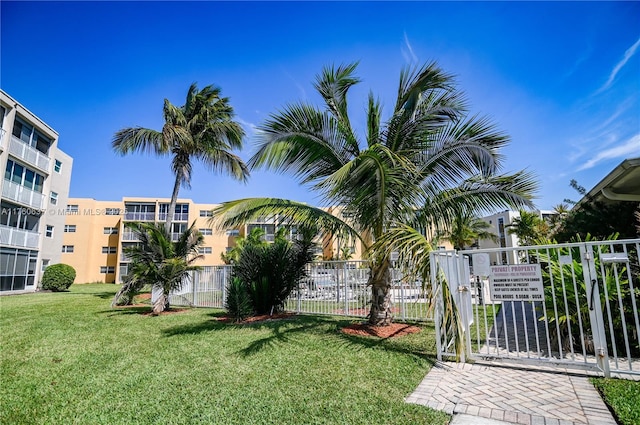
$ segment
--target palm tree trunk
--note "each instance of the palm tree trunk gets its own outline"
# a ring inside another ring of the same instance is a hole
[[[165,226],[166,231],[171,235],[171,226],[176,207],[179,190],[182,181],[183,175],[182,171],[179,170],[176,175],[176,177],[170,202],[168,208]]]
[[[372,290],[371,307],[369,317],[369,324],[379,326],[385,326],[391,324],[393,320],[391,305],[391,282],[390,263],[387,258],[381,262],[372,266],[369,280]]]
[[[152,311],[154,315],[158,315],[164,311],[169,309],[170,305],[169,304],[169,299],[168,294],[165,294],[164,291],[163,292],[156,300],[153,305],[153,311]]]

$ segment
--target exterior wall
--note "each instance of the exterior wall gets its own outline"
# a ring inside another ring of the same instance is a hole
[[[72,159],[58,148],[58,133],[34,114],[0,89],[1,122],[0,137],[0,165],[2,173],[0,180],[0,190],[2,201],[2,221],[0,225],[0,290],[5,291],[35,291],[45,265],[59,262],[62,238],[55,228],[65,220],[51,211],[50,197],[53,190],[58,196],[55,208],[64,210],[69,188],[72,165]],[[63,158],[67,166],[64,175],[55,175],[55,158]],[[54,226],[53,232],[47,236],[47,225]],[[21,127],[29,132],[20,132]],[[7,170],[7,165],[12,165],[11,170]],[[18,118],[23,125],[18,126]],[[19,134],[15,137],[14,130]]]
[[[50,238],[45,236],[43,239],[40,264],[42,269],[48,264],[55,264],[61,262],[61,248],[63,244],[64,227],[66,218],[65,215],[69,192],[73,159],[62,151],[58,150],[52,158],[55,168],[55,160],[60,161],[61,164],[59,172],[54,169],[53,173],[49,177],[50,181],[49,206],[42,218],[44,230],[49,226],[53,226],[53,236]],[[57,199],[54,206],[51,196],[52,192],[57,194]]]
[[[63,234],[63,247],[73,247],[73,252],[65,252],[61,254],[63,262],[74,267],[76,271],[76,283],[102,282],[109,283],[115,283],[117,269],[119,248],[119,241],[122,215],[106,215],[107,208],[123,208],[122,202],[99,201],[88,198],[69,198],[68,205],[72,208],[67,210],[65,217],[66,230]],[[114,273],[101,273],[101,267],[113,267]],[[115,248],[115,253],[109,254],[102,251],[102,247]],[[106,233],[105,228],[114,229],[118,233]],[[70,226],[75,226],[75,232],[71,232]],[[73,207],[77,206],[77,210]]]
[[[512,223],[515,218],[519,217],[519,212],[506,210],[489,216],[481,218],[492,226],[488,230],[497,235],[499,239],[498,244],[490,240],[483,240],[479,241],[479,249],[506,247],[520,247],[517,235],[509,234],[507,226]],[[490,254],[492,264],[500,264],[504,262],[504,259],[499,259],[495,253]],[[515,258],[510,259],[510,261],[515,262]],[[515,256],[515,251],[511,254]],[[501,219],[503,224],[500,225]]]
[[[96,282],[119,283],[126,274],[126,269],[129,262],[123,255],[123,247],[135,243],[126,228],[126,223],[144,218],[151,222],[164,222],[165,217],[160,212],[161,204],[169,204],[169,199],[126,197],[119,201],[102,201],[86,198],[69,198],[69,205],[77,205],[79,211],[74,214],[67,213],[65,217],[67,226],[76,226],[76,232],[64,232],[64,246],[74,246],[72,253],[62,253],[63,262],[73,266],[77,272],[76,282],[81,283]],[[179,199],[177,203],[188,205],[188,216],[181,216],[174,224],[187,227],[195,222],[196,228],[202,231],[204,238],[202,258],[194,264],[203,266],[223,265],[220,255],[225,252],[232,239],[224,233],[216,232],[208,222],[207,212],[214,208],[216,204],[199,204],[187,199]],[[143,205],[154,213],[135,213],[132,205]],[[117,233],[105,234],[105,228],[115,228]],[[103,248],[112,249],[113,253],[103,253]],[[105,267],[108,272],[113,268],[113,273],[103,273]]]

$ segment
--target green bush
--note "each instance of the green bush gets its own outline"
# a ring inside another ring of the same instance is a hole
[[[225,307],[227,310],[229,315],[237,321],[239,321],[253,314],[252,302],[246,286],[239,278],[236,277],[231,280],[227,286],[227,293],[225,303]]]
[[[67,290],[74,282],[76,275],[75,269],[69,265],[60,263],[58,264],[50,265],[44,271],[42,279],[42,288],[45,290],[50,290],[55,292]]]
[[[285,240],[277,239],[274,243],[263,246],[248,246],[243,249],[238,262],[234,267],[232,275],[242,281],[251,300],[253,309],[256,314],[270,314],[281,312],[284,308],[284,303],[291,292],[305,275],[305,266],[312,258],[311,245],[298,241],[293,244]]]

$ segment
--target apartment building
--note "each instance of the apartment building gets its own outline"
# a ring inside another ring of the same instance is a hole
[[[35,291],[43,271],[48,265],[60,262],[66,206],[73,162],[72,158],[58,148],[58,133],[34,114],[6,93],[0,89],[0,166],[4,171],[4,178],[0,180],[1,197],[0,234],[0,291],[5,292]]]
[[[77,273],[76,282],[82,283],[93,282],[120,283],[128,271],[130,261],[125,254],[125,248],[138,242],[135,234],[126,226],[126,222],[166,222],[170,199],[126,197],[119,201],[101,201],[89,198],[71,198],[68,203],[63,236],[62,253],[63,262],[75,267]],[[173,217],[171,232],[174,240],[195,221],[196,227],[204,236],[204,245],[199,249],[203,257],[196,264],[200,266],[222,265],[221,254],[234,245],[238,231],[218,232],[208,223],[215,204],[198,204],[188,199],[179,199]]]

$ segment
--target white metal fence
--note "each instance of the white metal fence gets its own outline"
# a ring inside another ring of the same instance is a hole
[[[483,250],[433,252],[431,258],[434,284],[448,283],[457,304],[463,331],[464,356],[474,359],[496,359],[524,364],[553,365],[591,370],[606,375],[640,375],[640,263],[638,259],[640,240],[625,240]],[[436,328],[438,332],[438,356],[454,356],[454,335],[443,323],[444,299],[439,299],[436,310]]]
[[[308,264],[306,276],[292,292],[285,305],[287,311],[301,313],[365,317],[369,314],[371,291],[367,283],[370,271],[365,261],[319,261]],[[173,305],[188,305],[200,307],[209,307],[224,308],[227,284],[231,276],[232,266],[211,266],[194,273],[181,289],[171,294],[169,302]],[[432,320],[431,310],[421,283],[415,281],[409,282],[404,280],[399,270],[393,269],[392,274],[392,311],[396,320],[409,321]]]

